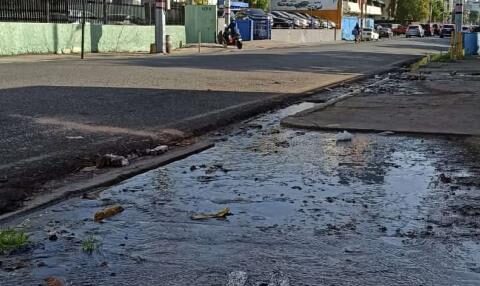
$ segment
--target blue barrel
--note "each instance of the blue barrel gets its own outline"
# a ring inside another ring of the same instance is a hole
[[[238,20],[236,21],[237,29],[238,29],[243,41],[249,41],[253,40],[253,22],[254,21],[246,19],[248,20]]]
[[[478,33],[463,33],[463,43],[465,55],[477,55],[479,47],[478,46]]]

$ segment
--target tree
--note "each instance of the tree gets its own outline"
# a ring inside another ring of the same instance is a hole
[[[474,25],[478,24],[479,20],[480,14],[478,11],[470,11],[468,19],[470,23],[470,24],[474,24]]]
[[[250,6],[254,8],[258,8],[264,10],[266,12],[269,6],[269,0],[249,0]]]
[[[413,22],[426,20],[428,18],[430,1],[428,0],[400,0],[402,1],[397,1],[396,18],[398,21],[405,22]]]
[[[432,22],[443,22],[445,14],[445,8],[444,4],[442,0],[432,0],[431,6],[432,4],[431,14],[431,18]]]

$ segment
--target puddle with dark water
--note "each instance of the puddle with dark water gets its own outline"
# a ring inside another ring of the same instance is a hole
[[[476,205],[471,203],[479,191],[478,184],[441,183],[438,176],[443,173],[451,177],[473,178],[479,175],[478,161],[480,152],[465,143],[463,139],[425,138],[395,135],[388,137],[371,134],[355,134],[353,142],[337,143],[334,133],[305,131],[281,128],[278,123],[283,117],[309,107],[312,103],[304,103],[265,115],[234,128],[225,135],[226,141],[219,140],[214,148],[136,177],[106,190],[93,200],[75,198],[16,221],[11,225],[24,225],[34,243],[32,249],[24,254],[5,258],[0,269],[1,285],[40,285],[47,276],[60,277],[72,285],[225,285],[228,274],[233,271],[245,271],[254,283],[267,282],[273,271],[285,273],[293,285],[480,285],[480,255],[478,219],[480,212],[480,195]],[[124,212],[102,223],[93,223],[93,213],[111,204],[122,204]],[[233,214],[224,220],[192,221],[190,217],[193,213],[214,212],[228,206]],[[93,235],[102,243],[92,255],[82,252],[82,241]],[[57,231],[58,241],[48,241],[48,231]],[[20,265],[16,271],[5,271],[7,265]]]

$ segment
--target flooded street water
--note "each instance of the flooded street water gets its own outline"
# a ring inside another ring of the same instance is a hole
[[[214,148],[131,179],[88,198],[75,198],[13,222],[12,226],[24,225],[34,244],[28,252],[3,258],[0,268],[1,285],[39,285],[48,276],[60,277],[70,285],[226,285],[228,274],[234,271],[247,271],[250,285],[269,285],[271,274],[282,273],[294,285],[480,285],[480,211],[479,174],[480,150],[464,138],[429,137],[356,133],[352,142],[337,143],[334,133],[296,130],[280,127],[279,121],[288,115],[309,107],[312,103],[305,103],[270,113],[213,135],[217,142]],[[125,208],[124,212],[100,223],[93,222],[94,212],[117,203]],[[191,214],[217,211],[229,207],[233,215],[222,220],[193,221]],[[90,255],[82,251],[82,241],[92,236],[100,241],[98,249]],[[47,234],[53,231],[58,234],[58,240],[50,241]],[[453,181],[440,179],[442,174]]]

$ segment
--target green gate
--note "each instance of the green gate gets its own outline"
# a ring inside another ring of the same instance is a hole
[[[199,42],[199,37],[201,37],[201,43],[216,43],[217,23],[217,5],[187,5],[185,8],[185,19],[186,41],[190,44]]]

